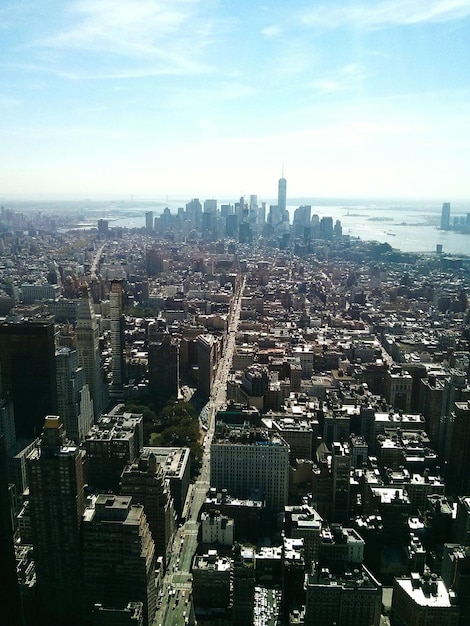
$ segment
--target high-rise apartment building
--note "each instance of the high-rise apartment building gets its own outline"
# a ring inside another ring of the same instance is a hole
[[[81,624],[80,614],[81,602],[81,563],[80,534],[81,518],[85,508],[84,497],[83,462],[83,453],[67,439],[66,432],[59,416],[46,416],[39,446],[33,449],[27,458],[27,465],[29,478],[31,529],[37,580],[37,587],[41,619],[40,623],[48,626],[58,624]]]
[[[303,237],[305,233],[305,229],[310,228],[311,216],[311,205],[303,205],[294,210],[293,226],[293,230],[295,235],[299,237]]]
[[[120,489],[120,494],[132,496],[133,503],[143,505],[149,526],[155,545],[156,556],[162,556],[166,558],[167,552],[176,529],[176,515],[173,501],[168,483],[164,476],[163,469],[153,453],[146,453],[142,452],[138,461],[127,466],[122,475]]]
[[[112,379],[110,391],[110,397],[116,400],[123,400],[124,368],[123,339],[123,288],[122,281],[118,280],[111,281],[110,300],[110,338],[112,358]]]
[[[470,624],[470,556],[468,547],[457,544],[444,544],[441,573],[446,589],[452,593],[452,600],[456,598],[456,602],[459,608],[459,626],[462,625]]]
[[[457,513],[456,515],[454,532],[455,538],[462,546],[470,546],[470,496],[459,496],[457,499]]]
[[[103,219],[99,219],[97,225],[98,230],[98,234],[103,237],[107,237],[109,233],[109,224],[108,220]]]
[[[450,226],[450,213],[451,209],[450,204],[449,202],[445,202],[442,207],[441,214],[441,219],[440,226],[441,230],[449,230]]]
[[[150,277],[156,276],[160,274],[164,271],[164,259],[162,250],[155,248],[151,247],[146,249],[145,260],[147,275]]]
[[[9,393],[14,405],[16,434],[18,438],[31,438],[40,434],[44,421],[44,415],[57,414],[56,371],[54,321],[50,318],[38,319],[34,318],[0,323],[0,364],[2,375],[4,393]]]
[[[332,467],[333,489],[333,503],[332,520],[336,522],[346,522],[349,518],[350,482],[351,456],[348,443],[334,442],[332,446]]]
[[[390,405],[396,410],[401,410],[406,413],[409,413],[411,408],[411,403],[413,380],[411,375],[404,369],[399,366],[392,366],[389,371],[386,372],[385,381],[385,392],[386,398]]]
[[[319,226],[319,236],[321,239],[325,239],[329,240],[333,239],[334,231],[333,218],[329,216],[323,216],[320,221]]]
[[[125,414],[116,416],[103,415],[87,434],[85,438],[84,445],[87,455],[87,482],[96,491],[107,491],[118,492],[121,475],[126,465],[136,460],[143,445],[143,416],[139,414]]]
[[[85,585],[85,599],[87,612],[91,613],[94,606],[100,603],[104,608],[123,609],[131,602],[141,602],[143,606],[143,622],[145,626],[151,625],[156,611],[155,560],[155,547],[142,505],[133,505],[131,496],[118,496],[106,494],[95,497],[85,511],[83,517],[83,570]]]
[[[451,414],[452,426],[450,452],[448,460],[447,483],[451,493],[460,494],[466,494],[470,493],[470,400],[454,403],[454,410]]]
[[[88,386],[85,381],[84,369],[78,366],[78,352],[64,346],[56,354],[57,392],[58,414],[61,418],[68,436],[76,443],[82,442],[93,423],[93,405]]]
[[[161,340],[151,338],[149,328],[148,363],[148,372],[149,394],[153,401],[157,406],[161,404],[166,404],[171,397],[177,398],[179,389],[179,357],[180,347],[178,341],[172,338],[170,334],[166,332],[161,335]]]
[[[202,334],[197,337],[198,373],[198,385],[199,389],[204,395],[209,396],[211,393],[216,371],[218,359],[218,350],[219,346],[216,336],[209,334]]]
[[[101,367],[101,358],[99,346],[99,330],[98,323],[88,291],[89,290],[83,289],[81,295],[78,313],[76,332],[76,345],[78,356],[79,366],[83,369],[85,376],[85,380],[88,385],[93,404],[94,418],[98,419],[104,409],[104,397],[105,392]]]
[[[253,235],[252,231],[251,226],[248,222],[244,222],[239,225],[239,230],[238,239],[239,243],[245,244],[252,243]]]
[[[217,212],[217,200],[215,199],[206,199],[203,204],[203,207],[204,213],[209,213],[216,214]]]
[[[145,227],[147,232],[153,232],[154,228],[154,216],[153,211],[146,211],[145,214]]]
[[[193,198],[190,202],[186,204],[186,216],[190,223],[193,228],[199,228],[201,224],[202,216],[202,205],[198,198]]]
[[[225,221],[226,226],[225,229],[225,233],[227,237],[236,237],[238,230],[239,220],[237,215],[233,213],[234,214],[227,214]]]
[[[255,492],[261,492],[261,497],[265,499],[267,510],[280,512],[287,503],[288,495],[289,447],[283,439],[264,430],[251,428],[232,428],[223,424],[215,435],[211,447],[211,476],[210,485],[219,490],[226,488],[232,496],[244,498]]]
[[[13,403],[11,399],[7,394],[3,392],[1,364],[0,366],[0,436],[4,436],[4,447],[7,455],[12,456],[16,453],[16,435]]]
[[[189,448],[164,447],[143,447],[142,452],[147,455],[153,454],[156,458],[157,462],[163,470],[164,478],[168,482],[176,513],[181,518],[186,500],[190,484],[190,452]]]

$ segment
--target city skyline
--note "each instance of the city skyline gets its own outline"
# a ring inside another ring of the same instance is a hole
[[[467,199],[470,129],[468,106],[470,86],[466,37],[470,23],[470,0],[437,1],[369,0],[347,4],[335,0],[318,6],[302,0],[292,6],[277,0],[268,4],[205,2],[195,0],[87,1],[19,5],[8,0],[1,6],[3,58],[1,63],[0,126],[4,157],[0,177],[0,197],[47,195],[65,196],[136,195],[240,196],[252,193],[274,197],[276,180],[285,174],[291,196]]]

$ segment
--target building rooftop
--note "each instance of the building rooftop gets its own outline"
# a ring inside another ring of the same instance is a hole
[[[210,550],[205,555],[196,555],[193,562],[193,570],[203,570],[208,571],[210,570],[220,572],[229,572],[231,567],[231,559],[228,557],[219,557],[216,550]]]
[[[410,577],[396,578],[396,585],[400,586],[413,600],[417,604],[422,607],[439,608],[448,608],[455,604],[452,593],[447,590],[446,586],[441,578],[434,574],[430,576],[422,576],[417,573],[411,573]]]

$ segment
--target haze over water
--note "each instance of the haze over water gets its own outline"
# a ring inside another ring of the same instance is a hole
[[[311,199],[303,198],[296,204],[289,204],[290,221],[292,224],[295,209],[302,204],[311,204],[313,214],[318,214],[319,218],[331,216],[334,222],[340,219],[343,229],[343,234],[363,239],[389,243],[394,248],[407,252],[435,253],[437,244],[443,245],[443,253],[452,254],[470,254],[470,235],[456,232],[439,230],[441,209],[442,204],[426,202],[406,201],[400,203],[383,201],[330,201],[323,199],[316,202]],[[119,207],[110,207],[108,215],[102,214],[112,220],[113,225],[139,229],[145,225],[145,210],[153,210],[156,217],[167,205],[174,214],[178,207],[184,207],[189,198],[185,199],[168,198],[159,205],[146,207],[144,202],[138,207],[125,209],[125,216],[121,216]],[[465,217],[470,210],[469,204],[456,202],[451,204],[451,223],[455,217]],[[272,199],[267,201],[266,206],[277,201]],[[231,201],[220,200],[219,204]]]

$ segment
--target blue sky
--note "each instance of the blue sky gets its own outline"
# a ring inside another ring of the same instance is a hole
[[[470,0],[302,0],[262,2],[239,0],[2,0],[0,7],[0,199],[15,195],[148,196],[228,197],[254,193],[261,197],[274,197],[283,166],[290,196],[343,197],[430,198],[440,201],[470,198]]]

